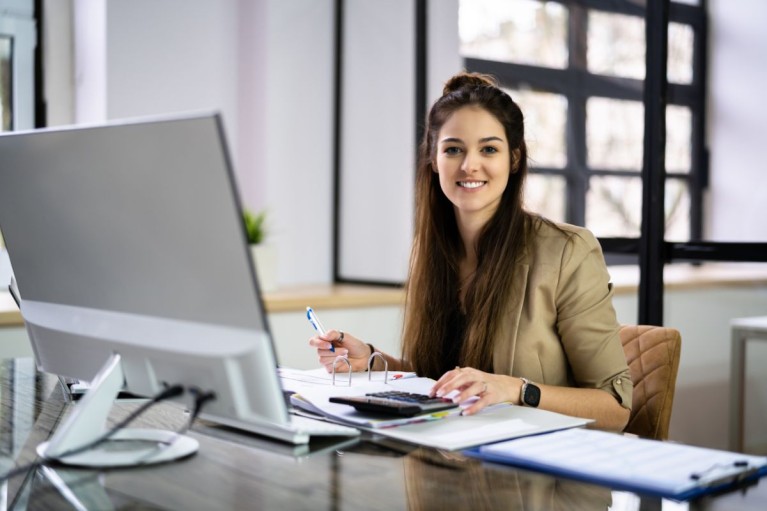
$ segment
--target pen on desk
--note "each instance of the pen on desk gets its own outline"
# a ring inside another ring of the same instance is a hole
[[[318,333],[322,336],[326,335],[325,334],[325,330],[311,307],[307,307],[306,310],[307,319]],[[331,341],[330,351],[335,353],[335,349]]]

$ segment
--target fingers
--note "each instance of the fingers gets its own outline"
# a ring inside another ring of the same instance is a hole
[[[442,397],[459,387],[455,383],[461,381],[461,368],[457,367],[453,370],[449,371],[442,375],[432,388],[430,392],[430,396]]]
[[[309,338],[309,345],[320,350],[329,350],[333,347],[336,347],[342,344],[344,339],[345,335],[342,331],[330,330],[323,335],[319,335]]]
[[[473,403],[462,411],[461,414],[465,416],[476,414],[489,405],[493,404],[493,398],[487,393],[479,394],[479,398]]]
[[[470,368],[456,368],[445,373],[437,382],[431,390],[430,395],[438,397],[450,397],[455,403],[462,403],[473,397],[479,398],[462,412],[465,416],[476,413],[494,401],[493,394],[488,383],[491,375],[481,371]]]
[[[369,350],[366,344],[352,335],[341,330],[330,329],[323,334],[311,337],[308,341],[309,346],[316,349],[319,363],[330,373],[332,372],[333,364],[338,356],[346,356],[351,364],[354,371],[364,371],[367,367],[367,361],[369,354]],[[336,372],[347,372],[348,368],[345,363],[339,363],[336,366]]]

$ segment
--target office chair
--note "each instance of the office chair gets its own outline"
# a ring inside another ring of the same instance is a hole
[[[625,432],[652,439],[667,440],[681,349],[681,336],[679,331],[671,328],[647,325],[623,325],[619,333],[634,386],[631,414]]]

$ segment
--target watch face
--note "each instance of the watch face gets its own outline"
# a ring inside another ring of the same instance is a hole
[[[540,388],[533,384],[527,384],[525,387],[524,397],[524,401],[526,405],[533,407],[538,407],[540,400]]]

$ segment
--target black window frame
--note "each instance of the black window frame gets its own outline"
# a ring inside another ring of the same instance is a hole
[[[587,54],[588,11],[598,11],[646,18],[645,8],[630,2],[602,0],[549,0],[565,5],[569,11],[567,36],[568,62],[566,68],[554,68],[465,57],[464,64],[467,70],[492,74],[507,88],[555,93],[567,99],[566,141],[567,157],[564,167],[552,167],[536,165],[529,170],[531,174],[562,176],[566,183],[565,222],[586,226],[586,199],[590,178],[596,176],[614,176],[620,178],[642,178],[642,169],[630,170],[611,168],[589,168],[587,160],[586,122],[586,106],[588,99],[594,97],[643,102],[644,80],[596,74],[587,69]],[[686,181],[690,197],[690,240],[701,240],[703,225],[703,195],[708,183],[708,151],[705,144],[706,102],[707,23],[704,4],[696,6],[671,2],[669,12],[669,21],[690,26],[693,32],[692,81],[688,83],[667,83],[667,104],[688,107],[691,113],[691,162],[689,172],[666,172],[667,179]],[[637,251],[625,251],[629,238],[600,238],[604,243],[605,254],[609,264],[633,263],[637,261]]]

